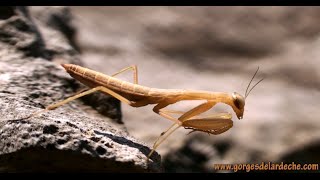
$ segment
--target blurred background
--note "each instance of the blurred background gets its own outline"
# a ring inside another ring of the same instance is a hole
[[[250,163],[273,162],[320,163],[320,113],[319,109],[320,97],[320,7],[314,7],[70,7],[74,17],[74,24],[77,29],[77,40],[85,66],[109,75],[133,64],[138,66],[139,81],[141,85],[157,88],[190,89],[200,90],[244,93],[247,85],[259,65],[260,69],[254,83],[261,78],[266,77],[251,93],[246,101],[244,117],[241,121],[233,114],[234,126],[228,131],[219,135],[209,135],[199,132],[188,134],[189,130],[181,128],[168,138],[157,150],[162,155],[162,162],[166,172],[215,172],[212,165],[223,163]],[[163,118],[152,111],[153,106],[134,108],[122,103],[123,120],[131,136],[141,140],[151,146],[156,139],[172,122]],[[186,101],[175,105],[170,108],[184,111],[202,102]],[[225,105],[219,104],[209,112],[232,112],[231,108]],[[128,72],[117,77],[132,82],[132,73]]]

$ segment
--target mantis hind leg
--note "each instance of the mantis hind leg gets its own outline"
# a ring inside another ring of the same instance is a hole
[[[114,76],[113,77],[124,72],[128,70],[133,70],[133,76],[134,84],[138,84],[138,70],[136,65],[132,65],[128,67],[127,67],[112,75],[110,76]]]
[[[141,102],[133,103],[131,102],[127,99],[111,90],[110,89],[106,90],[108,88],[103,87],[103,88],[99,86],[91,89],[85,88],[75,93],[76,95],[70,97],[64,100],[54,104],[50,105],[43,110],[33,113],[27,117],[20,119],[28,119],[42,113],[56,108],[71,101],[81,97],[92,93],[96,91],[107,91],[105,92],[113,96],[119,100],[132,106],[137,107],[141,106],[148,103],[146,102]],[[128,70],[133,70],[133,79],[135,84],[138,84],[138,75],[137,66],[135,65],[133,65],[126,68],[125,68],[114,74],[111,76],[115,76]]]
[[[86,95],[93,93],[97,91],[101,91],[105,93],[109,94],[122,102],[127,103],[125,104],[131,105],[135,103],[130,101],[129,100],[115,92],[103,86],[99,86],[94,88],[93,88],[75,95],[70,97],[66,99],[48,106],[43,110],[36,112],[25,118],[22,119],[27,119],[44,112],[55,109],[69,102]]]

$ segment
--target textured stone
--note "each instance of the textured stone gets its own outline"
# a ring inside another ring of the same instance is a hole
[[[150,150],[148,146],[129,135],[121,119],[121,111],[119,101],[100,93],[95,94],[69,103],[56,109],[28,119],[22,119],[32,113],[41,110],[50,104],[66,98],[74,94],[82,86],[68,75],[59,64],[64,63],[72,63],[81,64],[79,53],[71,42],[73,35],[66,32],[76,32],[67,28],[72,26],[58,24],[59,20],[51,19],[68,19],[70,14],[62,12],[69,11],[64,7],[43,7],[34,12],[30,13],[28,8],[22,7],[17,8],[11,7],[6,7],[6,11],[2,11],[0,23],[0,154],[0,172],[33,172],[37,171],[50,172],[72,171],[91,172],[160,172],[160,157],[156,152],[147,165],[146,157]],[[33,17],[42,14],[47,15],[40,18]],[[103,105],[97,105],[101,101]],[[66,23],[69,21],[60,21]]]

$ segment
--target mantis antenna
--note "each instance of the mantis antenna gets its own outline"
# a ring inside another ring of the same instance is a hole
[[[254,88],[255,86],[259,84],[263,79],[264,81],[264,78],[263,78],[256,83],[248,92],[248,90],[251,84],[259,69],[259,65],[258,67],[254,74],[247,87],[245,93],[245,100],[247,98],[250,93]]]

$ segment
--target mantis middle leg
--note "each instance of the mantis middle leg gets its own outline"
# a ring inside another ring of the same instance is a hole
[[[149,153],[148,158],[149,159],[150,157],[159,145],[165,140],[176,130],[181,126],[182,126],[184,121],[189,119],[190,118],[205,112],[212,108],[216,103],[215,101],[208,101],[208,102],[201,104],[192,109],[188,111],[182,115],[177,119],[174,118],[163,111],[160,110],[165,107],[168,105],[166,104],[157,104],[159,105],[155,106],[154,110],[156,112],[155,110],[158,110],[159,114],[166,118],[169,117],[171,118],[176,122],[172,125],[158,137],[153,146],[153,150]],[[177,127],[173,128],[175,125],[179,125]],[[162,108],[160,109],[156,109],[158,108]]]

